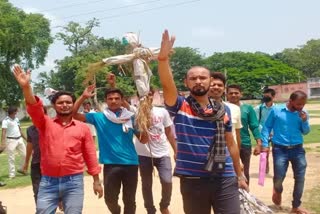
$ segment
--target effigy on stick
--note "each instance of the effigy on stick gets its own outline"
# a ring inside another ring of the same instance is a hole
[[[148,64],[150,61],[156,59],[160,51],[160,48],[149,48],[143,47],[139,41],[137,34],[131,32],[125,34],[122,40],[123,43],[129,45],[132,51],[131,54],[122,55],[110,57],[103,59],[99,62],[95,63],[89,65],[88,70],[86,81],[87,82],[93,79],[95,74],[101,69],[105,66],[115,65],[119,65],[130,62],[133,63],[133,76],[134,80],[138,93],[140,102],[136,117],[136,124],[140,132],[141,131],[147,133],[151,125],[151,114],[152,104],[148,98],[150,87],[150,81],[152,74],[151,70]]]

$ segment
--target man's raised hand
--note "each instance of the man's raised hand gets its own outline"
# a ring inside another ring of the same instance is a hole
[[[22,88],[26,87],[30,85],[31,73],[30,69],[25,72],[20,66],[21,65],[15,64],[13,68],[13,73],[15,77],[15,78],[19,84],[21,88]]]
[[[109,84],[111,88],[115,88],[116,86],[116,76],[112,73],[108,73],[106,76],[107,83]]]
[[[173,45],[175,41],[175,36],[171,36],[170,38],[168,30],[165,30],[163,34],[162,35],[162,39],[160,53],[159,52],[158,59],[159,61],[163,61],[169,58],[169,57],[172,52]]]
[[[87,99],[88,98],[92,97],[96,94],[94,93],[95,91],[95,86],[96,88],[95,84],[91,85],[90,85],[83,91],[82,96]]]

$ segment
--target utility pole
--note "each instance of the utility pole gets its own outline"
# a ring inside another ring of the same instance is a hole
[[[226,80],[225,89],[225,93],[224,100],[227,101],[227,95],[226,97],[227,91],[227,85],[228,87],[227,81],[228,83],[227,78],[227,69],[224,69],[224,75]]]

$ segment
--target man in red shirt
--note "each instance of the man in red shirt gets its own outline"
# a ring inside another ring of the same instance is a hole
[[[95,147],[91,133],[87,125],[72,118],[72,112],[75,99],[74,95],[68,92],[61,91],[54,94],[51,100],[52,104],[57,116],[55,118],[51,118],[44,114],[43,105],[40,99],[33,94],[30,82],[31,71],[24,72],[19,65],[15,65],[13,71],[16,79],[23,91],[27,107],[27,110],[32,119],[33,123],[39,130],[39,140],[41,155],[41,166],[42,176],[38,193],[37,208],[37,214],[44,213],[54,213],[58,205],[59,199],[62,199],[65,214],[72,213],[82,213],[84,193],[83,184],[83,173],[85,164],[88,168],[87,172],[94,178],[93,187],[94,193],[102,197],[103,193],[99,177],[101,169],[98,164]]]

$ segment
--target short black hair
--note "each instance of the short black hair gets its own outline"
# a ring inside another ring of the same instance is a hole
[[[124,97],[123,93],[120,89],[116,88],[109,88],[105,90],[104,98],[105,97],[106,99],[108,95],[112,93],[118,93],[121,97],[122,99]]]
[[[264,88],[263,94],[268,93],[269,93],[274,97],[276,93],[274,89],[270,88],[266,88],[265,90]]]
[[[228,85],[227,88],[227,92],[228,92],[230,88],[238,89],[241,93],[242,91],[241,86],[236,84],[230,84],[232,85]]]
[[[184,77],[184,79],[187,79],[189,71],[193,70],[194,69],[203,69],[209,72],[208,73],[210,76],[210,71],[207,67],[201,66],[192,66],[186,73]]]
[[[18,111],[17,107],[13,106],[11,106],[9,107],[7,113],[8,111],[8,115],[10,115],[17,112]]]
[[[52,95],[51,99],[51,103],[54,104],[56,103],[57,99],[61,96],[66,95],[71,97],[72,98],[72,102],[75,103],[76,99],[76,97],[71,92],[63,91],[60,91],[56,92],[56,93]]]
[[[91,106],[91,102],[88,100],[87,100],[83,102],[83,105],[90,104]]]
[[[304,92],[300,90],[296,90],[298,91],[294,91],[290,96],[290,100],[294,101],[294,100],[302,98],[305,99],[307,99],[307,94]]]
[[[211,72],[210,75],[213,79],[218,79],[222,81],[225,86],[226,84],[226,79],[225,75],[221,72],[215,71],[216,72]]]

